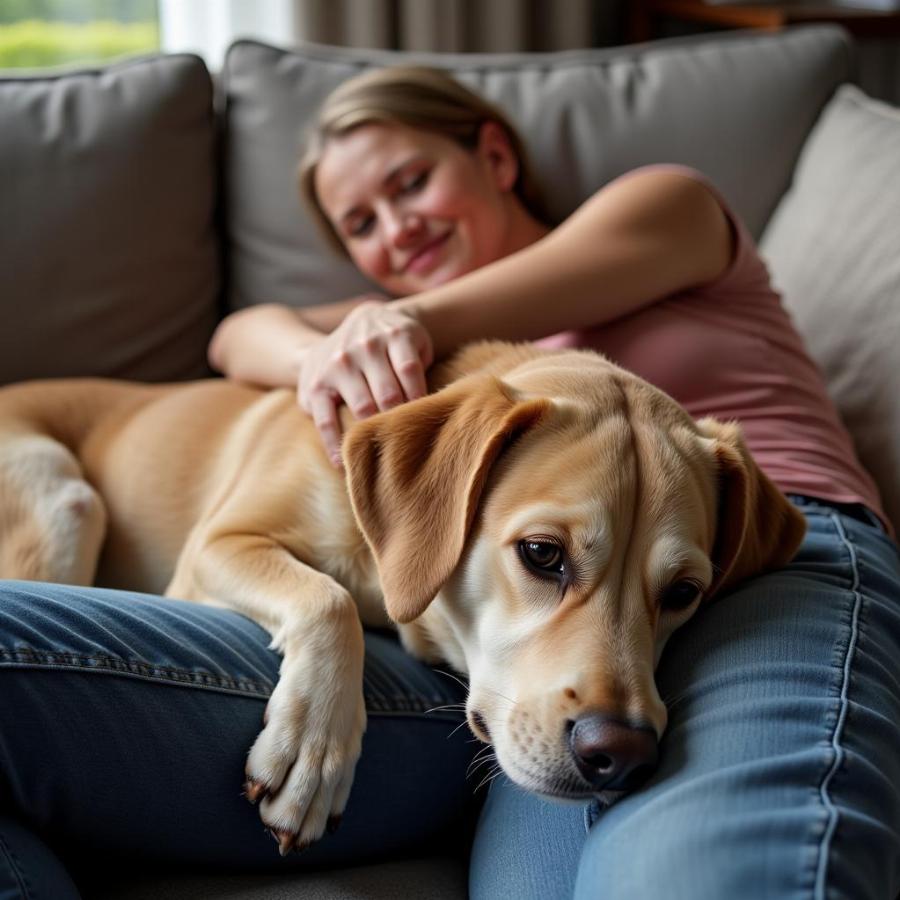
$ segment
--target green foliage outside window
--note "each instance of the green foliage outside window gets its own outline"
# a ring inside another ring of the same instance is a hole
[[[129,54],[152,52],[160,47],[156,0],[0,0],[0,68],[17,67],[40,67],[79,62],[96,62]]]
[[[98,20],[108,20],[128,23],[157,21],[157,0],[0,0],[0,26],[28,19],[64,21],[74,23],[83,23]],[[193,0],[184,0],[189,3]]]

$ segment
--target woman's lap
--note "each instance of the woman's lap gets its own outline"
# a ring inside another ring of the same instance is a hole
[[[665,898],[675,900],[842,897],[894,899],[900,886],[900,601],[900,571],[894,546],[874,529],[825,509],[812,511],[810,534],[790,568],[750,582],[726,599],[710,605],[671,640],[658,670],[659,691],[670,707],[669,725],[661,745],[661,767],[644,787],[606,811],[549,804],[499,780],[490,791],[476,835],[470,880],[472,900],[506,895],[521,898]]]
[[[241,796],[244,760],[260,728],[267,698],[276,679],[280,658],[268,648],[269,635],[248,619],[229,611],[130,593],[6,581],[0,587],[0,897],[6,885],[54,863],[43,841],[76,860],[93,850],[194,864],[260,869],[383,858],[423,846],[464,819],[471,790],[464,778],[473,749],[459,713],[450,710],[424,711],[460,702],[463,690],[450,678],[435,673],[408,656],[390,636],[368,634],[364,689],[370,717],[353,790],[340,828],[303,853],[281,860],[255,809]],[[62,886],[52,896],[67,896]]]
[[[657,677],[671,711],[659,770],[645,787],[596,818],[591,807],[548,804],[499,780],[492,788],[480,821],[472,860],[472,897],[691,897],[886,897],[900,887],[900,579],[894,546],[869,527],[825,510],[813,514],[811,533],[796,561],[786,571],[759,579],[707,609],[670,641]],[[93,850],[169,860],[257,869],[310,863],[357,862],[414,848],[446,828],[458,830],[471,786],[464,779],[473,746],[463,728],[447,739],[459,718],[423,710],[460,700],[455,683],[408,658],[390,638],[368,635],[366,685],[370,724],[342,828],[300,856],[280,861],[253,808],[239,795],[244,758],[258,730],[279,663],[262,629],[236,613],[135,595],[9,582],[0,588],[0,836],[0,891],[24,877],[57,878],[54,896],[69,896],[44,840],[77,858]]]

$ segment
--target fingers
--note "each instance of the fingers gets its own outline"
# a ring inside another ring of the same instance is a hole
[[[303,404],[311,416],[323,443],[327,454],[332,464],[337,468],[341,468],[341,457],[340,453],[341,431],[338,409],[339,400],[332,392],[324,390],[310,392],[308,399],[308,405]]]
[[[402,400],[414,400],[427,394],[426,369],[430,362],[430,341],[426,342],[429,346],[421,348],[417,346],[412,336],[404,332],[388,345],[387,356],[391,367],[402,393]],[[423,350],[426,355],[423,360]]]
[[[357,418],[364,418],[378,411],[386,411],[411,398],[406,395],[395,366],[391,359],[389,347],[373,347],[361,362],[360,380],[365,387],[359,386],[360,395],[364,391],[368,402],[355,405],[348,400],[348,406]]]
[[[393,310],[383,304],[363,304],[347,316],[341,326],[315,345],[304,349],[298,381],[298,397],[300,404],[312,416],[332,463],[340,468],[341,428],[337,407],[344,403],[358,420],[380,411],[386,411],[406,401],[419,398],[427,392],[426,371],[434,358],[431,338],[419,322],[407,314]]]

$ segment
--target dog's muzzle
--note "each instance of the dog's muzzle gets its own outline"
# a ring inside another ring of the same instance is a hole
[[[636,727],[599,713],[588,713],[571,722],[569,737],[569,749],[580,773],[591,785],[593,790],[626,791],[632,790],[645,780],[655,768],[658,760],[658,744],[655,730],[650,727],[640,726]]]

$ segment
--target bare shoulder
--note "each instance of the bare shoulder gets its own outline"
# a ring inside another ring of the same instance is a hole
[[[613,180],[597,191],[585,204],[601,209],[614,211],[623,216],[631,216],[638,219],[651,215],[655,221],[661,216],[683,220],[699,217],[721,222],[725,220],[726,215],[718,198],[702,179],[691,175],[691,170],[665,167],[648,167],[632,171]]]
[[[733,230],[727,213],[714,191],[699,177],[692,176],[691,170],[674,167],[647,167],[630,172],[613,180],[596,192],[570,218],[574,226],[577,220],[583,227],[577,229],[591,232],[595,237],[615,243],[639,241],[653,248],[654,255],[667,252],[689,264],[684,274],[691,284],[712,281],[726,269],[732,257],[735,244]]]

